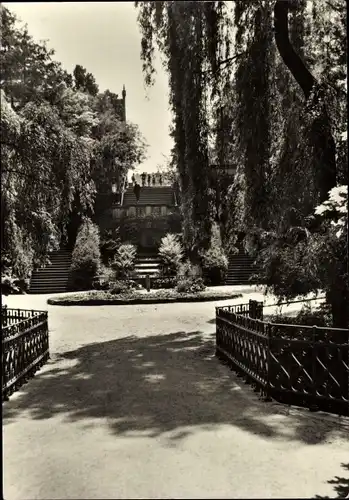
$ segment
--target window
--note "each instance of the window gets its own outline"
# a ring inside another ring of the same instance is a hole
[[[167,214],[167,207],[165,206],[161,206],[161,214],[162,216],[166,216]]]

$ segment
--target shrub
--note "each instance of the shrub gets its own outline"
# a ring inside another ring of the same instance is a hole
[[[131,244],[122,244],[118,249],[114,257],[112,264],[112,268],[115,273],[115,277],[118,279],[129,279],[131,276],[134,269],[137,251],[135,246]]]
[[[201,291],[205,289],[204,281],[203,281],[201,268],[197,265],[193,265],[188,259],[186,262],[180,265],[178,270],[177,277],[177,284],[176,288],[177,292],[182,293],[195,293]]]
[[[103,264],[107,265],[113,261],[115,255],[120,244],[119,228],[115,228],[104,231],[102,236],[100,245],[101,253]]]
[[[177,235],[169,233],[161,239],[161,242],[159,250],[159,254],[161,261],[161,272],[162,276],[174,276],[177,272],[184,255],[182,246],[177,236]]]
[[[122,294],[133,295],[135,291],[143,288],[140,284],[132,280],[118,280],[112,283],[109,292],[112,294],[117,295]]]
[[[93,281],[93,289],[98,290],[109,290],[111,286],[111,284],[115,281],[114,277],[115,273],[112,269],[107,267],[102,264],[100,267],[98,274],[94,280]]]
[[[72,255],[72,262],[71,266],[73,287],[79,290],[86,290],[92,288],[94,279],[98,274],[100,267],[100,245],[99,232],[98,228],[90,219],[86,218],[82,223],[79,229]]]
[[[210,247],[207,251],[202,254],[202,265],[205,277],[210,284],[214,285],[218,285],[224,282],[225,277],[228,270],[228,259],[223,249],[220,235],[220,231],[218,225],[214,225],[212,228],[211,242]]]
[[[268,321],[275,323],[288,324],[299,325],[324,327],[332,327],[332,320],[331,315],[328,304],[324,303],[315,308],[313,308],[308,304],[303,305],[300,311],[294,316],[290,316],[281,314],[277,314],[268,316]],[[324,335],[327,332],[323,332]]]
[[[151,289],[166,289],[175,288],[176,284],[176,278],[172,277],[160,278],[162,277],[158,278],[151,278]]]
[[[218,285],[223,283],[228,270],[228,259],[224,253],[223,249],[220,247],[212,247],[208,250],[207,250],[203,256],[202,263],[204,272],[208,282],[213,285]]]
[[[30,279],[19,278],[9,274],[1,275],[1,294],[3,295],[18,294],[22,294],[27,292],[29,288]]]

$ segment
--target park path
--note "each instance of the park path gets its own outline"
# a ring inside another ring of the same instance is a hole
[[[45,295],[6,298],[8,306],[49,309],[51,359],[32,380],[3,405],[3,497],[7,500],[41,499],[154,498],[308,498],[320,495],[337,496],[328,480],[347,474],[340,464],[349,464],[349,427],[345,422],[301,411],[289,411],[280,405],[264,403],[228,369],[217,361],[213,354],[214,307],[218,303],[175,304],[132,306],[72,307],[47,306]],[[243,299],[258,298],[256,292]]]

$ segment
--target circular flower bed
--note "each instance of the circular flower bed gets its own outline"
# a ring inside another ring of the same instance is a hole
[[[224,292],[207,289],[203,291],[194,293],[180,293],[175,290],[167,290],[161,289],[159,290],[152,290],[149,292],[136,290],[116,295],[106,291],[93,291],[83,292],[49,298],[47,303],[51,305],[60,305],[64,306],[75,305],[115,305],[138,304],[148,303],[149,304],[175,302],[189,302],[214,301],[239,298],[241,294],[229,292]]]

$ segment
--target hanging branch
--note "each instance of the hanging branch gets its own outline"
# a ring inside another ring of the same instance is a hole
[[[244,52],[237,54],[224,60],[220,61],[217,62],[217,66],[214,72],[212,68],[202,71],[201,73],[205,74],[207,73],[211,73],[220,71],[221,69],[220,67],[225,64],[229,64],[233,62],[233,61],[246,54],[247,52],[248,51],[244,51]]]

